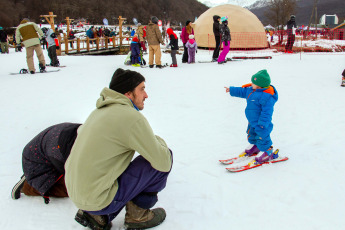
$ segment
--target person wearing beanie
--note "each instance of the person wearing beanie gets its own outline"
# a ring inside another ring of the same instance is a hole
[[[182,29],[180,36],[181,39],[184,46],[184,52],[182,58],[182,63],[187,63],[188,61],[188,50],[186,46],[186,42],[187,43],[189,39],[189,35],[194,35],[194,31],[192,27],[192,22],[189,20],[186,21],[186,26],[183,28]]]
[[[213,18],[214,23],[213,24],[213,31],[215,38],[216,45],[214,50],[212,58],[212,62],[216,62],[218,60],[220,48],[221,37],[220,30],[220,21],[221,17],[217,15],[214,15]]]
[[[136,33],[138,36],[140,45],[143,51],[143,53],[147,53],[146,44],[145,45],[146,41],[146,30],[144,26],[140,23],[137,24],[138,27]]]
[[[295,31],[297,27],[295,19],[295,15],[291,15],[290,18],[290,19],[287,23],[287,33],[288,37],[285,48],[285,53],[293,53],[292,48],[294,44],[295,40]]]
[[[221,38],[221,40],[223,44],[223,49],[218,59],[218,64],[221,64],[226,63],[226,56],[228,53],[230,49],[230,43],[231,39],[230,30],[228,26],[228,18],[229,17],[225,16],[220,19],[222,23],[220,26]]]
[[[106,87],[102,90],[96,103],[96,107],[78,130],[78,135],[65,165],[65,181],[68,194],[73,203],[79,208],[75,217],[77,222],[92,229],[110,229],[112,221],[125,206],[126,211],[125,218],[125,229],[144,229],[156,226],[163,222],[166,216],[166,211],[162,208],[151,209],[158,200],[158,193],[165,188],[168,176],[172,167],[172,153],[163,139],[155,134],[147,120],[140,111],[144,109],[144,102],[148,97],[145,87],[145,78],[138,72],[119,68],[114,72],[108,88]],[[136,152],[140,155],[132,159]]]
[[[7,53],[7,54],[9,53],[8,44],[8,36],[6,32],[3,28],[4,27],[0,27],[0,43],[1,53]]]
[[[272,141],[270,135],[273,129],[272,117],[274,109],[274,106],[278,99],[278,93],[275,87],[271,83],[271,79],[266,69],[259,71],[251,77],[251,83],[244,85],[241,87],[225,87],[227,94],[228,92],[232,96],[246,99],[247,103],[245,114],[248,121],[247,134],[247,138],[250,145],[238,156],[243,157],[256,156],[254,161],[250,162],[251,165],[260,164],[277,158],[279,153],[273,153]]]
[[[164,45],[164,43],[161,32],[157,24],[158,22],[158,18],[154,16],[152,16],[146,30],[146,35],[149,48],[149,67],[153,69],[153,63],[155,59],[156,68],[162,68],[161,61],[161,53],[160,44]]]
[[[179,49],[178,43],[178,39],[177,35],[173,32],[172,28],[168,28],[167,30],[167,34],[169,35],[170,42],[168,46],[172,47],[171,48],[172,65],[171,63],[170,67],[178,67],[177,65],[177,61],[176,56],[177,52]]]
[[[197,44],[194,38],[194,36],[192,33],[190,36],[189,34],[189,39],[185,46],[188,50],[188,64],[195,63],[195,54],[197,51]]]
[[[40,46],[40,39],[43,37],[43,33],[36,23],[28,21],[30,20],[28,19],[23,19],[18,27],[17,26],[16,33],[16,42],[17,44],[21,44],[21,43],[25,46],[26,50],[26,55],[27,63],[29,70],[30,73],[33,74],[35,73],[34,59],[33,57],[35,51],[37,56],[39,63],[40,72],[45,72],[45,66],[46,64],[43,52],[41,47]]]
[[[140,53],[140,45],[139,40],[137,36],[134,36],[131,42],[131,62],[132,66],[136,67],[140,67],[140,59],[139,61]]]

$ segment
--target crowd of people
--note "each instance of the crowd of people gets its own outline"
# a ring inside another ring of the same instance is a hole
[[[78,209],[74,219],[82,225],[97,230],[110,229],[112,225],[111,221],[125,208],[125,225],[127,229],[144,229],[154,227],[162,223],[167,215],[163,208],[150,209],[158,202],[158,193],[164,189],[173,164],[173,153],[162,138],[154,134],[148,121],[139,111],[144,110],[144,102],[148,97],[145,86],[145,77],[138,72],[118,68],[113,74],[108,87],[103,88],[96,102],[96,107],[83,124],[65,122],[48,127],[35,136],[23,149],[22,158],[23,175],[13,188],[11,195],[14,200],[19,199],[22,193],[28,196],[42,196],[47,205],[50,201],[49,197],[69,197]],[[278,157],[273,151],[270,135],[274,127],[271,121],[274,105],[278,99],[277,89],[271,85],[271,79],[266,69],[262,70],[251,76],[251,83],[240,87],[225,87],[225,92],[235,97],[245,98],[247,102],[246,116],[249,123],[247,130],[249,146],[242,152],[247,156],[257,155],[255,159],[260,164]],[[16,44],[23,44],[26,49],[27,64],[31,74],[35,73],[33,57],[35,51],[38,58],[40,71],[44,71],[46,64],[40,43],[41,38],[46,38],[48,53],[52,66],[59,66],[56,50],[60,46],[56,42],[56,35],[52,29],[42,28],[24,18],[16,30]],[[131,62],[134,67],[142,65],[144,52],[148,49],[149,57],[149,67],[163,68],[161,61],[161,45],[165,45],[158,23],[158,18],[153,16],[146,27],[138,23],[131,42]],[[216,44],[211,61],[223,64],[230,49],[231,35],[227,16],[222,17],[214,15],[213,30]],[[197,43],[191,21],[187,20],[180,36],[184,48],[182,63],[194,64],[197,51]],[[169,27],[167,33],[169,40],[167,47],[171,49],[172,67],[177,67],[178,35]],[[112,30],[92,27],[86,33],[88,37],[112,35]],[[8,54],[7,41],[8,37],[0,26],[1,50]],[[287,51],[291,51],[294,40],[294,33],[290,33],[288,38]],[[296,26],[295,17],[291,16],[288,27],[292,31]],[[342,74],[345,86],[345,69]],[[133,159],[135,152],[140,154]],[[73,39],[73,32],[68,36]]]

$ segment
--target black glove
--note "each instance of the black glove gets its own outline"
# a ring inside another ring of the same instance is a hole
[[[196,54],[198,52],[196,49]]]
[[[56,46],[56,49],[59,50],[60,48],[60,46]]]
[[[227,41],[225,43],[227,47],[229,45],[229,41]]]

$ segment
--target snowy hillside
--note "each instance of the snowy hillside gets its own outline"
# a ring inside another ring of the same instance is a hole
[[[0,230],[20,229],[31,230],[79,230],[86,229],[73,220],[77,209],[69,199],[52,199],[47,206],[40,197],[27,197],[23,195],[19,200],[12,200],[9,193],[22,174],[21,161],[21,150],[35,135],[48,126],[62,122],[78,122],[83,123],[93,109],[102,89],[108,85],[114,71],[119,67],[138,71],[146,77],[146,87],[148,95],[143,113],[151,125],[155,133],[163,138],[174,152],[174,164],[165,190],[160,193],[157,205],[166,208],[167,218],[156,230],[201,230],[228,229],[251,230],[255,229],[276,230],[321,230],[325,229],[344,230],[345,183],[345,169],[341,162],[345,162],[344,146],[345,114],[345,88],[340,87],[342,71],[345,67],[345,53],[319,54],[295,54],[267,53],[274,58],[267,60],[250,60],[232,61],[222,65],[211,63],[182,64],[178,55],[178,68],[151,69],[127,66],[123,64],[125,56],[60,56],[60,64],[68,66],[55,73],[28,75],[8,75],[25,67],[25,52],[15,53],[12,48],[9,55],[0,54],[0,95],[2,109],[0,115],[1,124],[0,135],[0,208]],[[288,161],[233,174],[229,173],[218,161],[240,153],[247,146],[246,133],[247,121],[244,114],[245,100],[231,97],[225,93],[225,86],[240,86],[249,82],[252,75],[262,69],[267,69],[279,94],[273,118],[274,128],[271,136],[275,147],[280,149],[280,154],[289,157]],[[212,51],[199,50],[195,60],[211,60]],[[113,221],[113,230],[123,229],[124,211]],[[162,54],[163,63],[171,63],[170,54]],[[231,51],[227,57],[236,55]],[[45,49],[46,60],[49,60]],[[35,56],[36,67],[38,62]]]

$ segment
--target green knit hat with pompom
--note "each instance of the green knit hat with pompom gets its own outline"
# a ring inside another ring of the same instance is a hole
[[[253,75],[251,79],[252,83],[260,87],[265,88],[270,86],[271,80],[269,75],[266,69],[262,70],[260,70],[260,71]]]

